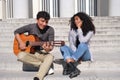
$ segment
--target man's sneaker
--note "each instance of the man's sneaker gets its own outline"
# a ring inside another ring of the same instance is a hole
[[[54,74],[54,72],[53,68],[50,68],[48,72],[48,75],[50,75]]]

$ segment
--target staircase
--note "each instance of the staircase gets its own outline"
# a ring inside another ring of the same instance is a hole
[[[120,30],[120,17],[92,17],[94,21],[93,22],[95,25],[96,29],[96,33],[92,38],[91,42],[90,43],[90,48],[93,54],[94,61],[92,63],[90,62],[82,62],[82,64],[77,66],[82,70],[82,71],[81,75],[73,79],[74,80],[114,80],[120,80],[120,57],[119,59],[120,53]],[[4,20],[0,21],[0,55],[1,53],[0,60],[0,80],[25,80],[27,79],[32,80],[33,76],[34,76],[35,72],[23,72],[22,69],[22,63],[15,60],[17,59],[15,55],[13,53],[13,44],[14,34],[13,34],[15,29],[27,24],[36,22],[35,21],[35,19],[6,19],[8,20]],[[49,23],[49,25],[54,27],[55,31],[55,40],[64,40],[67,45],[68,45],[68,40],[69,22],[69,18],[52,18]],[[55,74],[50,76],[48,76],[44,79],[47,80],[61,80],[61,76],[64,80],[71,80],[67,77],[69,76],[63,76],[62,73],[62,66],[57,64],[54,64],[55,68]],[[62,58],[58,47],[55,47],[53,51],[52,52],[56,59]]]
[[[119,45],[120,37],[120,32],[119,34],[120,28],[120,17],[93,17],[94,22],[96,29],[96,33],[94,37],[93,37],[91,41],[91,45],[90,45],[92,50],[95,51],[99,51],[100,49],[103,50],[107,49],[108,50],[119,50],[120,48],[120,43]],[[8,20],[4,20],[0,21],[0,39],[1,37],[0,42],[0,51],[3,53],[12,53],[12,49],[14,34],[13,34],[15,29],[20,27],[24,25],[26,25],[30,23],[34,23],[35,21],[35,19],[6,19]],[[67,35],[68,37],[69,25],[70,27],[69,22],[69,18],[55,18],[50,20],[49,25],[53,26],[55,30],[55,40],[64,40],[68,45],[68,39]]]

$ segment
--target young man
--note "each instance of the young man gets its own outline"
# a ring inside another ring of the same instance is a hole
[[[40,67],[36,75],[33,79],[34,80],[43,80],[45,76],[50,68],[51,64],[52,66],[53,59],[53,55],[49,53],[53,48],[53,46],[48,42],[46,41],[54,41],[54,29],[50,26],[47,25],[50,18],[50,16],[47,12],[43,11],[39,11],[41,12],[38,12],[36,19],[37,19],[37,23],[26,25],[17,29],[14,31],[15,37],[19,45],[19,47],[21,51],[17,54],[18,60],[24,63],[31,64],[37,67]],[[42,42],[44,43],[38,46],[35,46],[35,49],[33,50],[35,50],[34,54],[29,53],[24,51],[26,48],[26,42],[25,44],[21,38],[21,34],[27,33],[25,32],[28,32],[28,35],[33,35],[38,37],[41,43]]]

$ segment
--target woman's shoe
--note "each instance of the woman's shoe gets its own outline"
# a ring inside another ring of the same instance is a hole
[[[69,75],[71,72],[69,68],[69,65],[65,62],[63,71],[63,75]]]
[[[63,75],[68,75],[72,72],[69,70],[68,70],[64,69],[63,71]]]
[[[69,62],[71,63],[68,63],[71,69],[71,72],[69,76],[71,78],[75,77],[80,74],[80,70],[75,66],[73,62]]]
[[[71,72],[69,76],[71,78],[73,78],[79,75],[81,71],[80,70],[76,68],[75,71]]]

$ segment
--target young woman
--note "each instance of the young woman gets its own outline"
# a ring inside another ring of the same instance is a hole
[[[78,12],[78,13],[74,15],[71,19],[71,28],[69,32],[69,45],[70,45],[69,47],[67,46],[66,45],[61,47],[60,50],[64,59],[66,63],[64,68],[63,71],[63,75],[68,75],[68,73],[70,78],[71,78],[75,77],[80,74],[80,70],[78,69],[77,68],[74,64],[74,62],[81,60],[83,61],[87,61],[91,60],[91,55],[89,49],[89,42],[91,38],[95,33],[95,27],[93,23],[92,22],[92,18],[85,13],[81,12]]]

